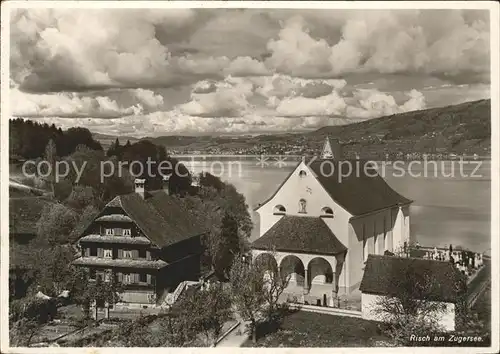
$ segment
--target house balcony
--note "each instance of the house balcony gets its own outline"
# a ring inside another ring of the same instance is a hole
[[[90,256],[92,257],[81,257],[73,261],[73,264],[77,266],[95,267],[116,268],[139,269],[154,270],[158,270],[168,266],[168,263],[162,260],[129,259],[117,259],[97,257]]]
[[[118,244],[141,245],[151,245],[150,240],[143,236],[138,236],[134,237],[128,236],[118,236],[91,234],[83,237],[79,239],[79,242],[95,243]]]

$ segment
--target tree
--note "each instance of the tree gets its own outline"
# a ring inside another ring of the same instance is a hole
[[[43,324],[54,318],[57,313],[57,306],[53,300],[47,300],[31,297],[19,300],[11,301],[9,304],[9,332],[11,344],[13,346],[29,346],[34,336],[39,330]]]
[[[432,294],[439,289],[440,285],[430,271],[417,272],[409,266],[403,272],[404,275],[396,277],[398,280],[393,283],[391,287],[391,293],[386,296],[382,296],[378,297],[372,310],[375,314],[379,315],[383,322],[387,324],[384,328],[387,334],[393,339],[396,344],[406,346],[411,344],[410,337],[412,334],[416,335],[430,333],[436,333],[443,330],[439,323],[439,320],[447,310],[445,303],[437,301],[432,301]],[[457,273],[457,278],[456,287],[457,292],[463,291],[464,279]]]
[[[68,245],[55,245],[51,247],[40,249],[34,256],[37,266],[38,272],[36,282],[39,290],[52,297],[56,297],[66,290],[72,291],[75,285],[76,279],[75,269],[71,264],[75,258],[75,252],[72,246]]]
[[[97,199],[96,201],[95,193],[92,187],[88,186],[74,185],[72,191],[68,198],[66,199],[65,204],[74,209],[79,211],[84,209],[89,206],[97,206],[98,204]]]
[[[188,319],[188,326],[193,336],[199,333],[203,334],[206,340],[206,345],[215,345],[221,333],[224,323],[232,318],[231,301],[229,294],[223,288],[222,283],[211,284],[208,289],[198,291],[183,297],[179,301],[176,305],[174,310],[178,315]]]
[[[78,220],[78,214],[70,208],[62,204],[55,203],[45,206],[37,223],[37,234],[45,240],[51,245],[69,243],[69,238],[68,236],[74,228]]]
[[[271,258],[264,257],[262,262],[256,264],[258,274],[259,273],[264,277],[263,295],[266,308],[266,316],[268,320],[273,322],[281,320],[280,316],[286,307],[282,304],[280,304],[280,298],[284,291],[287,287],[291,278],[291,274],[285,275],[278,271],[275,263],[271,262]],[[274,250],[271,255],[275,259],[276,259]]]
[[[244,261],[242,257],[238,256],[235,259],[230,271],[230,280],[232,302],[242,319],[249,322],[248,330],[252,338],[253,343],[257,343],[256,330],[258,324],[259,316],[262,310],[265,300],[263,295],[264,279],[259,269],[248,264]]]
[[[219,237],[214,238],[212,253],[213,255],[213,262],[215,271],[219,278],[227,279],[230,268],[235,254],[239,253],[240,249],[240,245],[238,233],[238,225],[235,217],[227,211],[226,211],[222,219],[221,224]]]
[[[46,160],[50,165],[51,170],[48,172],[50,172],[49,179],[51,187],[51,191],[53,196],[55,195],[54,185],[55,181],[54,182],[55,176],[55,162],[57,157],[56,156],[56,146],[53,140],[51,139],[50,139],[45,149],[45,158]]]
[[[123,284],[117,281],[112,277],[111,281],[104,281],[99,278],[95,281],[89,281],[86,273],[80,273],[80,279],[84,285],[80,290],[78,296],[75,296],[75,301],[82,306],[86,318],[90,318],[90,310],[94,302],[97,307],[107,304],[114,304],[120,301],[121,296],[120,295],[124,289]]]

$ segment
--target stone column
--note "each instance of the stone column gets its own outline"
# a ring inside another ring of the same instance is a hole
[[[97,320],[98,315],[98,311],[97,302],[94,300],[91,305],[90,310],[91,308],[91,315],[92,319]]]
[[[338,289],[337,278],[337,258],[335,257],[332,266],[333,275],[332,284],[331,298],[330,305],[332,307],[334,307],[334,303],[336,298],[337,298]]]
[[[109,303],[107,302],[105,303],[104,312],[104,316],[107,320],[108,319],[110,318],[110,314]]]
[[[309,282],[309,269],[305,269],[304,276],[304,284],[303,288],[304,294],[308,294],[310,289]]]

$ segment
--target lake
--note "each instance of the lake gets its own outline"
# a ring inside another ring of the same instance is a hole
[[[491,236],[491,161],[477,162],[481,164],[478,170],[473,173],[476,167],[476,161],[462,166],[462,174],[457,161],[437,161],[438,166],[430,165],[425,169],[422,165],[413,164],[409,170],[408,163],[404,163],[405,171],[411,171],[412,176],[407,173],[402,177],[400,171],[390,165],[379,169],[380,173],[384,172],[386,182],[399,193],[412,200],[410,229],[413,236],[421,245],[443,247],[451,243],[478,252],[489,251]],[[251,209],[267,199],[277,188],[293,169],[297,162],[285,162],[280,168],[271,163],[263,167],[259,166],[257,161],[223,161],[214,163],[194,159],[188,160],[181,159],[193,173],[209,172],[234,185],[246,198],[248,204]],[[258,237],[258,214],[250,210],[255,225],[251,239]]]

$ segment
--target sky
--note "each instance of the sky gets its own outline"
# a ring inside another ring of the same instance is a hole
[[[122,136],[254,134],[311,131],[329,125],[345,124],[397,113],[461,103],[490,97],[490,41],[488,12],[477,10],[363,10],[185,9],[16,9],[11,12],[10,71],[10,93],[11,115],[56,125],[66,129],[73,126],[84,126],[94,132]]]

